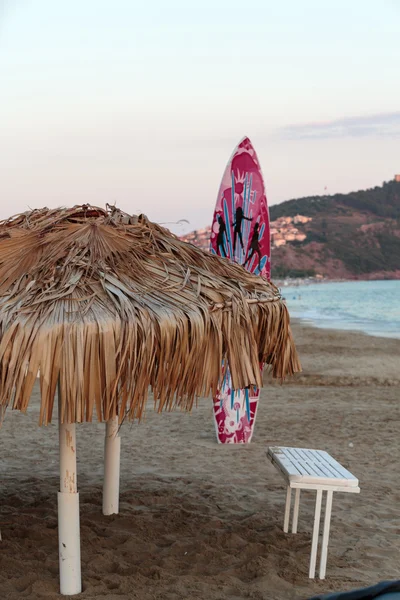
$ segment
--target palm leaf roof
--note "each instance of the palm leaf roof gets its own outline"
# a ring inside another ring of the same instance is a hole
[[[24,412],[27,408],[36,378],[40,374],[41,399],[40,424],[51,422],[56,388],[59,381],[62,400],[61,417],[63,422],[91,421],[95,410],[100,421],[116,416],[134,419],[142,416],[150,387],[158,410],[180,407],[189,411],[197,397],[215,393],[220,381],[222,359],[229,363],[234,388],[262,385],[259,363],[267,362],[275,377],[282,378],[301,369],[291,334],[287,308],[275,286],[225,259],[210,254],[180,240],[166,229],[149,221],[145,216],[131,216],[107,205],[106,209],[85,205],[67,209],[40,209],[18,215],[0,223],[0,410],[10,406]]]

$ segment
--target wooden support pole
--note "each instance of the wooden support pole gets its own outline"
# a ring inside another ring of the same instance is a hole
[[[319,574],[320,579],[325,579],[326,570],[328,547],[330,529],[331,515],[332,506],[333,492],[328,489],[327,494],[325,512],[322,545]]]
[[[78,594],[82,591],[81,572],[80,541],[79,496],[77,492],[76,440],[75,424],[61,423],[62,417],[62,408],[60,386],[58,386],[59,412],[59,441],[60,463],[60,490],[58,494],[58,525],[59,547],[60,583],[60,594],[65,595],[73,595]]]
[[[284,524],[283,531],[288,534],[289,528],[290,509],[291,503],[291,489],[289,485],[287,487],[286,502],[285,507]]]
[[[118,433],[118,416],[107,421],[106,426],[104,452],[104,471],[103,494],[103,515],[119,514],[119,496],[120,474],[120,455],[121,439]]]
[[[313,533],[312,542],[311,555],[309,573],[309,578],[315,578],[315,573],[317,554],[318,542],[319,538],[320,518],[321,512],[322,492],[321,488],[317,490],[316,498]]]
[[[295,499],[293,512],[292,533],[296,534],[297,532],[298,520],[299,511],[300,495],[300,488],[295,489]]]

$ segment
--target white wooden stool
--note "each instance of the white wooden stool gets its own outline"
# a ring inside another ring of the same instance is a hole
[[[282,447],[270,447],[267,451],[267,457],[280,472],[287,482],[287,491],[283,531],[288,534],[291,502],[291,489],[295,488],[295,496],[292,525],[292,533],[297,533],[300,496],[301,489],[308,490],[317,490],[316,499],[309,574],[310,579],[315,577],[316,563],[320,524],[322,497],[323,491],[327,492],[319,573],[319,579],[325,579],[333,492],[342,492],[359,493],[360,489],[356,478],[325,451],[309,449]]]

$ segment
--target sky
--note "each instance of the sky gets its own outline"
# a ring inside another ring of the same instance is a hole
[[[131,213],[144,212],[151,220],[167,224],[186,219],[190,223],[170,225],[177,234],[210,224],[222,174],[233,149],[244,135],[250,136],[261,163],[270,205],[297,197],[363,189],[383,183],[400,171],[400,42],[400,0],[211,0],[0,0],[0,219],[32,208],[112,203]]]

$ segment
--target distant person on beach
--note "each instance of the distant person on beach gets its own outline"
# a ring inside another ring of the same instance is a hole
[[[217,241],[216,243],[217,247],[217,251],[220,250],[220,252],[221,256],[226,257],[225,246],[225,240],[224,236],[226,236],[226,225],[221,215],[218,215],[219,230],[217,236]]]
[[[253,233],[250,245],[250,253],[245,261],[243,266],[246,266],[247,263],[250,262],[254,255],[257,254],[258,256],[258,263],[259,269],[260,271],[261,257],[261,251],[259,243],[259,223],[257,222],[254,227]]]
[[[244,215],[242,207],[238,206],[236,209],[235,218],[235,222],[231,224],[234,229],[234,239],[233,252],[235,253],[236,244],[237,236],[239,236],[240,243],[243,251],[244,251],[243,239],[241,229],[243,220],[253,221],[251,220],[253,219]]]

